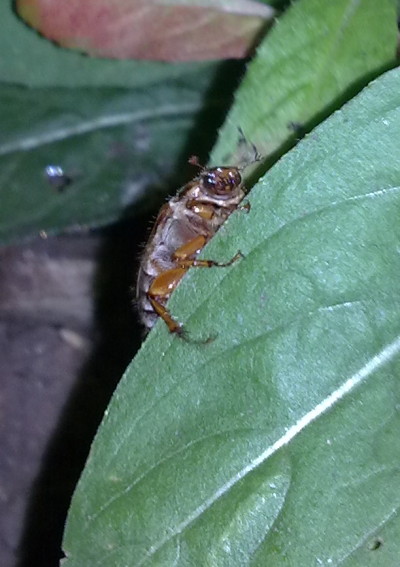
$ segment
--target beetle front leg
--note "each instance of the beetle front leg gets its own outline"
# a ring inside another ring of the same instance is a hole
[[[204,236],[198,236],[186,243],[175,251],[172,256],[174,260],[178,263],[181,268],[187,269],[191,267],[227,267],[231,265],[244,256],[239,250],[235,256],[226,262],[219,262],[212,260],[197,259],[192,257],[200,252],[205,245],[207,241]]]
[[[215,267],[227,267],[231,265],[241,258],[245,257],[239,250],[232,259],[226,262],[218,262],[213,260],[201,259],[184,259],[179,261],[179,263],[182,268],[197,267],[204,267],[208,268]]]
[[[243,201],[242,202],[238,207],[238,210],[241,211],[248,213],[250,212],[251,206],[249,201],[247,200]]]

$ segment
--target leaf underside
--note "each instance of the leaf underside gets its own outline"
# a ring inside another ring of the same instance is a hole
[[[368,82],[386,69],[394,65],[397,41],[396,6],[394,0],[382,0],[378,10],[375,0],[365,0],[359,3],[352,0],[338,0],[334,2],[317,0],[304,0],[294,3],[278,22],[259,47],[255,59],[250,63],[245,77],[235,95],[235,102],[220,132],[219,140],[212,153],[211,160],[213,164],[247,162],[253,158],[254,152],[248,147],[246,152],[239,142],[243,132],[247,140],[256,146],[258,151],[265,159],[276,154],[280,155],[312,127],[354,95]]]
[[[247,0],[248,10],[244,1],[240,10],[240,2],[236,2],[236,9],[230,9],[228,2],[222,8],[215,2],[206,3],[154,0],[88,0],[84,3],[74,0],[61,4],[56,0],[16,0],[16,10],[26,23],[39,31],[46,37],[64,47],[76,49],[96,57],[106,57],[120,59],[137,59],[175,62],[180,61],[196,61],[229,58],[242,58],[248,55],[256,39],[273,12],[269,7]]]

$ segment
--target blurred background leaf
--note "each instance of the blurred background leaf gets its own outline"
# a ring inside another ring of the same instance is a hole
[[[264,4],[249,0],[237,0],[233,2],[162,0],[88,0],[84,3],[74,0],[61,4],[56,0],[16,0],[17,11],[24,20],[46,37],[62,46],[80,50],[93,56],[167,61],[171,62],[244,57],[249,54],[259,34],[274,14],[274,10]]]
[[[151,208],[194,173],[186,164],[189,155],[198,153],[204,162],[211,147],[216,131],[229,107],[232,94],[243,70],[239,63],[168,64],[89,59],[54,46],[28,29],[3,5],[0,9],[6,34],[0,36],[3,49],[0,70],[5,82],[1,91],[0,182],[0,242],[40,233],[59,231],[68,227],[97,226]],[[263,42],[242,86],[213,156],[213,161],[239,161],[238,127],[242,128],[247,138],[266,156],[285,143],[292,143],[302,132],[305,121],[313,119],[345,95],[346,89],[393,63],[396,39],[395,0],[385,0],[379,11],[371,0],[357,6],[348,0],[335,3],[304,0],[293,5],[281,19],[271,35]],[[60,167],[71,182],[58,192],[45,176],[45,168],[49,165]]]
[[[235,101],[221,130],[219,140],[212,153],[212,163],[236,163],[240,161],[243,148],[237,146],[240,138],[239,125],[246,138],[256,145],[258,152],[265,158],[283,153],[317,123],[350,98],[372,78],[394,65],[397,41],[396,4],[393,0],[384,0],[378,4],[373,0],[368,0],[358,3],[348,0],[338,0],[334,2],[315,0],[303,0],[292,5],[257,49],[257,55],[250,64],[245,77],[235,95]]]
[[[4,85],[0,94],[0,108],[2,127],[0,147],[1,174],[0,179],[0,238],[3,242],[41,231],[54,231],[73,226],[95,226],[117,219],[140,201],[148,207],[163,198],[170,184],[180,184],[188,172],[187,157],[191,151],[185,148],[190,138],[191,148],[204,155],[213,129],[220,121],[230,94],[231,71],[235,76],[238,68],[228,63],[225,71],[220,70],[217,83],[226,76],[225,87],[218,94],[206,92],[211,88],[212,74],[199,70],[189,71],[179,80],[166,81],[163,75],[159,81],[133,89],[92,89],[32,88]],[[62,167],[71,182],[64,190],[57,191],[45,176],[45,167],[52,164]],[[207,126],[197,128],[198,120],[203,120]]]
[[[72,50],[61,49],[26,26],[15,14],[10,3],[4,2],[0,4],[0,47],[2,55],[0,59],[0,77],[2,82],[24,85],[31,87],[55,87],[59,86],[71,88],[75,87],[100,86],[112,87],[117,86],[126,88],[131,87],[146,87],[161,80],[170,81],[184,79],[187,72],[197,71],[212,72],[216,65],[212,63],[185,64],[177,65],[166,65],[162,63],[145,63],[134,61],[124,61],[90,58]]]

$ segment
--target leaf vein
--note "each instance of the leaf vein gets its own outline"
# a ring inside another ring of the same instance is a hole
[[[251,462],[233,476],[199,507],[198,507],[167,536],[149,548],[146,554],[137,566],[141,566],[174,537],[180,534],[238,482],[262,464],[284,446],[292,440],[314,421],[331,409],[331,407],[359,386],[368,377],[383,366],[390,362],[394,357],[400,354],[400,337],[397,337],[394,341],[386,346],[354,374],[324,400],[301,418],[292,426],[272,445]]]

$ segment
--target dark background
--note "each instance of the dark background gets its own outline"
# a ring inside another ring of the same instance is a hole
[[[52,567],[59,564],[61,540],[65,519],[72,493],[84,465],[91,442],[113,391],[141,342],[141,333],[132,303],[132,293],[141,247],[149,221],[132,219],[100,231],[36,239],[27,243],[0,249],[0,477],[0,566],[5,567]]]

